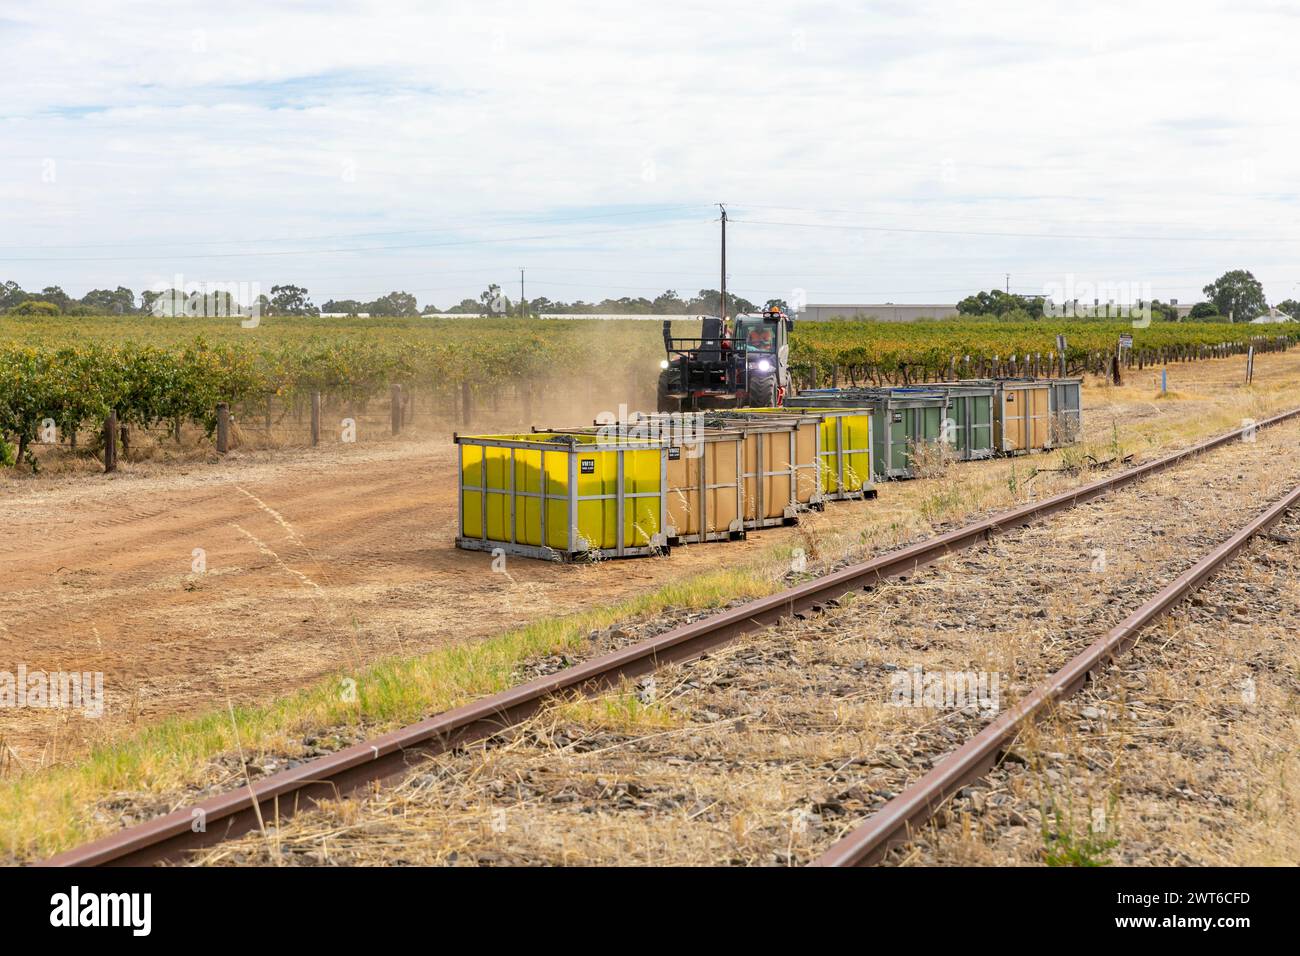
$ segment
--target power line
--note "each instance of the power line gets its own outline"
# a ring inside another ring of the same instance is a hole
[[[674,222],[585,231],[580,234],[550,234],[504,237],[486,239],[343,248],[294,250],[276,250],[261,252],[204,253],[200,254],[75,257],[16,257],[0,256],[0,262],[68,262],[164,260],[169,261],[177,260],[243,258],[365,252],[448,247],[561,239],[579,239],[591,235],[644,231],[682,226],[683,222]]]
[[[159,245],[171,247],[178,246],[237,244],[241,245],[283,242],[308,242],[328,240],[426,234],[444,230],[470,228],[494,228],[507,226],[591,221],[624,216],[647,215],[670,210],[695,209],[702,210],[709,207],[704,204],[682,204],[567,217],[536,217],[485,223],[480,220],[466,223],[447,224],[421,229],[262,238],[207,239],[177,242],[169,238],[138,241],[41,245],[40,249],[65,249]],[[30,243],[7,243],[0,248],[27,248]]]
[[[891,233],[906,233],[985,237],[1021,238],[1047,240],[1079,240],[1175,242],[1254,242],[1259,243],[1300,242],[1300,238],[1282,237],[1222,237],[1104,235],[1094,234],[1060,234],[928,229],[885,226],[877,226],[740,219],[730,219],[732,223],[799,228],[831,229]]]
[[[1054,219],[1038,217],[988,216],[969,216],[958,214],[925,212],[921,215],[927,219],[946,219],[976,222],[1014,222],[1031,223],[1047,226],[1064,224],[1093,226],[1124,225],[1161,226],[1188,229],[1218,229],[1218,225],[1165,219],[1161,221],[1116,219]],[[820,214],[843,215],[873,218],[882,216],[894,218],[909,215],[905,213],[875,210],[760,204],[745,203],[736,205],[743,209],[765,209]],[[952,202],[945,197],[919,197],[892,201],[913,204]],[[990,197],[989,201],[1005,201],[1000,197]],[[1280,221],[1269,225],[1284,225]]]

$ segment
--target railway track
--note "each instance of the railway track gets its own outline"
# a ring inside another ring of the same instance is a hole
[[[1295,702],[1300,653],[1293,638],[1300,607],[1300,513],[1298,506],[1224,565],[1193,594],[1146,627],[1129,650],[1092,675],[1072,697],[1059,699],[1007,744],[996,767],[946,800],[933,816],[878,860],[881,866],[1006,866],[1069,863],[1102,863],[1123,866],[1278,866],[1300,859],[1300,834],[1284,821],[1294,820],[1296,797],[1293,785],[1300,759],[1293,744],[1300,732]]]
[[[1253,537],[1269,529],[1300,503],[1300,485],[1265,509],[1085,649],[1026,696],[943,759],[926,774],[819,857],[813,865],[833,867],[868,865],[878,862],[891,847],[907,840],[954,794],[973,781],[985,775],[1028,724],[1045,715],[1061,701],[1077,693],[1097,670],[1124,653],[1136,642],[1142,631],[1201,585],[1241,551]]]
[[[647,674],[671,663],[692,660],[743,635],[792,617],[802,617],[835,605],[842,596],[910,572],[941,557],[989,540],[1000,532],[1029,526],[1036,520],[1092,500],[1242,438],[1250,429],[1239,430],[1072,490],[840,570],[782,592],[675,629],[642,642],[263,779],[255,783],[111,835],[49,859],[50,865],[136,865],[180,859],[186,852],[249,833],[315,804],[410,770],[416,761],[500,732],[533,716],[554,694],[593,690]],[[1297,488],[1214,550],[1056,674],[1047,685],[1023,699],[819,859],[824,866],[872,862],[922,822],[949,794],[991,766],[1004,742],[1051,703],[1076,689],[1090,672],[1124,650],[1136,632],[1201,583],[1258,531],[1275,521],[1300,498]],[[1265,428],[1300,416],[1299,408],[1250,427]]]

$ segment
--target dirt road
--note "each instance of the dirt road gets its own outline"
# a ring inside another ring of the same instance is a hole
[[[716,563],[716,549],[680,549],[670,558],[573,567],[520,559],[509,562],[507,575],[491,571],[491,557],[452,548],[456,531],[455,468],[446,440],[243,457],[163,476],[77,476],[11,496],[0,504],[0,582],[0,669],[104,671],[106,719],[91,723],[72,714],[34,709],[0,711],[0,735],[23,759],[42,761],[102,728],[242,700],[268,698],[317,677],[388,655],[423,651],[448,641],[490,634],[541,616],[577,609],[596,594],[604,603]],[[759,548],[764,535],[733,547],[733,556]]]

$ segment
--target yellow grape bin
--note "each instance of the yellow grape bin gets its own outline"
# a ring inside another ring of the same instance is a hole
[[[662,443],[603,439],[599,436],[545,432],[522,435],[454,436],[459,452],[459,533],[455,546],[469,550],[496,551],[541,559],[562,560],[658,554],[668,551],[666,478],[667,450]]]
[[[646,417],[638,420],[578,428],[554,428],[546,430],[557,433],[613,436],[620,442],[642,438],[647,434],[662,435],[654,440],[666,447],[667,539],[671,545],[745,539],[744,519],[746,486],[743,478],[745,434],[741,429],[695,427],[694,418],[679,416]]]

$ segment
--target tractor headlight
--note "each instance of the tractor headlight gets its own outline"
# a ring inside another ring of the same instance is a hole
[[[764,372],[769,372],[772,368],[771,362],[767,359],[760,359],[756,366],[759,371]]]
[[[663,370],[669,369],[669,364],[668,360],[664,359],[659,363],[659,367]]]

